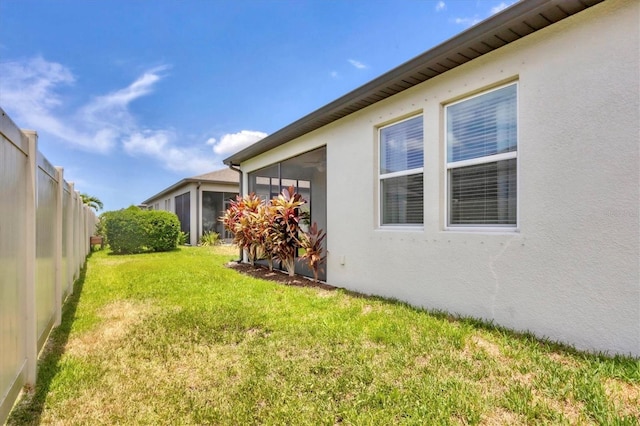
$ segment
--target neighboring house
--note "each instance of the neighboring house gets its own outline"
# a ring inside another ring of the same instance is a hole
[[[640,55],[639,31],[640,3],[636,0],[525,0],[516,4],[226,159],[224,163],[242,168],[242,191],[270,196],[294,182],[310,194],[312,219],[327,231],[326,281],[354,291],[400,299],[417,306],[485,319],[516,330],[524,330],[583,349],[640,356],[640,226],[639,213]]]
[[[190,245],[196,245],[204,233],[213,231],[219,233],[224,239],[229,237],[218,219],[226,209],[230,200],[235,198],[239,191],[239,173],[231,169],[222,169],[205,174],[183,179],[141,203],[149,209],[170,211],[176,213],[180,221],[182,231],[189,234],[189,240]]]

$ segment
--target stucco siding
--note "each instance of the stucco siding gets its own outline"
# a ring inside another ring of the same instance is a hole
[[[327,279],[329,283],[364,293],[393,297],[421,306],[484,319],[594,351],[640,355],[640,181],[639,166],[640,106],[639,102],[640,70],[640,2],[609,0],[576,15],[241,164],[245,173],[321,146],[327,145],[327,216],[328,250]],[[452,231],[445,228],[445,179],[444,106],[451,102],[512,80],[518,83],[518,225],[516,231],[488,232]],[[424,117],[424,227],[386,230],[378,225],[377,128],[417,113]]]
[[[198,184],[194,182],[190,182],[176,188],[175,190],[165,193],[161,196],[147,200],[148,205],[153,206],[158,203],[158,210],[167,210],[175,213],[175,197],[189,192],[190,218],[190,227],[189,244],[197,246],[199,237],[202,236],[201,210],[202,208],[202,191],[234,193],[238,193],[238,184],[212,183],[201,183],[198,190]],[[165,208],[165,200],[169,200],[169,208]]]

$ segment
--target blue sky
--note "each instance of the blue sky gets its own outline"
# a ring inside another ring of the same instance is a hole
[[[0,0],[0,105],[19,127],[39,132],[39,149],[53,164],[64,167],[66,180],[75,182],[77,189],[100,198],[108,211],[137,204],[178,180],[224,167],[222,160],[237,150],[281,128],[440,43],[514,2],[494,0],[295,0]]]

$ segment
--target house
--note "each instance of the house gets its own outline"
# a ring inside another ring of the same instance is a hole
[[[640,81],[639,2],[635,0],[523,0],[224,160],[227,165],[240,167],[243,191],[270,196],[292,183],[308,192],[312,219],[327,231],[326,281],[349,290],[399,299],[417,306],[478,318],[589,350],[640,356],[640,252],[639,187]]]
[[[188,240],[191,245],[196,245],[203,234],[209,232],[217,232],[224,238],[229,238],[222,225],[218,220],[228,206],[229,201],[237,196],[239,192],[239,175],[237,171],[230,169],[222,169],[205,174],[183,179],[146,200],[141,204],[146,208],[154,210],[163,210],[173,212],[178,216],[181,226],[181,231],[190,235]]]

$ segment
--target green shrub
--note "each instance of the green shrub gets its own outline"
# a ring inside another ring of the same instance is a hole
[[[134,205],[126,209],[117,211],[109,212],[102,217],[106,220],[104,224],[106,230],[107,240],[112,251],[119,254],[134,253],[139,253],[145,250],[145,229],[142,222],[142,211]]]
[[[99,218],[98,222],[96,224],[96,228],[94,234],[94,235],[101,236],[104,238],[106,237],[106,232],[105,223],[106,221],[102,215]]]
[[[114,253],[121,254],[141,253],[147,251],[168,251],[176,248],[180,232],[180,224],[176,214],[164,211],[148,211],[132,206],[123,210],[107,212],[101,216],[101,222],[109,245]]]
[[[185,245],[189,243],[190,237],[189,233],[187,233],[180,231],[178,238],[178,245]]]
[[[178,217],[173,213],[166,211],[154,210],[152,211],[143,211],[144,225],[146,237],[146,245],[149,250],[158,252],[174,250],[177,246],[178,240],[180,233],[180,223]]]
[[[104,212],[99,216],[99,220],[97,224],[96,223],[96,228],[95,235],[102,236],[104,240],[105,244],[108,244],[106,228],[106,224],[108,220],[109,216],[110,216],[115,213],[119,213],[116,211],[106,211],[108,212]]]
[[[205,234],[200,238],[200,245],[203,246],[212,246],[216,245],[220,242],[219,238],[220,236],[218,233],[211,231],[203,233]]]

